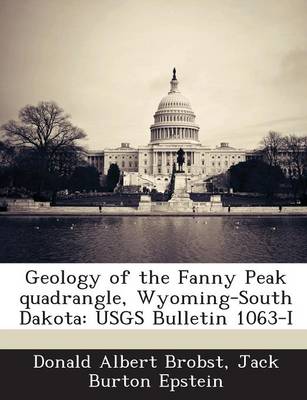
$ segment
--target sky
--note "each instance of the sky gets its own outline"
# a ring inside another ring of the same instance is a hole
[[[98,150],[108,147],[118,147],[121,142],[130,142],[133,147],[149,144],[153,116],[162,97],[168,93],[173,70],[176,66],[180,92],[190,100],[200,131],[199,137],[202,144],[215,147],[221,142],[228,142],[235,147],[252,149],[258,146],[261,139],[268,131],[273,130],[286,134],[307,134],[307,0],[81,0],[0,0],[0,124],[18,118],[18,112],[25,104],[36,104],[42,100],[54,100],[71,116],[72,122],[87,133],[87,149]]]

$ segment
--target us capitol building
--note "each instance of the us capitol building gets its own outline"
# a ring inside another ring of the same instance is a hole
[[[131,149],[129,143],[122,143],[120,147],[111,149],[107,148],[102,151],[88,151],[88,162],[97,168],[102,177],[106,176],[111,163],[116,163],[123,174],[123,180],[124,186],[144,186],[150,189],[154,188],[158,191],[164,192],[168,185],[171,177],[173,164],[177,159],[177,152],[181,147],[185,153],[185,159],[184,170],[186,174],[190,190],[203,191],[205,186],[205,181],[228,170],[230,166],[246,160],[248,154],[246,150],[231,148],[228,143],[222,143],[215,148],[210,148],[201,144],[199,140],[199,127],[196,122],[196,118],[189,101],[179,90],[175,67],[170,85],[170,90],[167,95],[162,98],[154,115],[154,122],[150,127],[150,143],[146,146]]]

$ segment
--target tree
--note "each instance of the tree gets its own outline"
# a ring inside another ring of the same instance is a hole
[[[37,192],[40,186],[41,175],[40,164],[37,154],[34,150],[29,148],[20,149],[16,155],[12,169],[12,186],[16,188],[23,188],[32,192]]]
[[[283,146],[283,139],[282,135],[276,132],[272,131],[271,131],[262,139],[261,143],[267,163],[271,166],[277,166],[278,164],[280,152]]]
[[[298,191],[302,195],[304,195],[306,190],[306,182],[307,160],[307,137],[293,135],[289,135],[284,138],[284,145],[285,153],[284,162],[287,168],[287,174],[292,187],[293,192],[296,199]]]
[[[241,192],[252,192],[263,193],[269,196],[271,196],[278,191],[280,184],[284,181],[284,176],[279,166],[271,166],[264,162],[259,160],[249,160],[230,167],[229,171],[230,177],[230,186],[233,187],[234,191]]]
[[[112,192],[116,186],[119,181],[120,177],[120,170],[117,164],[112,163],[109,168],[107,175],[107,189]]]
[[[12,165],[14,157],[14,151],[12,147],[7,143],[3,141],[0,141],[0,188],[7,187],[11,185],[12,177]]]
[[[86,191],[92,190],[96,190],[100,189],[99,176],[99,172],[95,167],[91,166],[78,166],[74,171],[69,181],[69,186],[71,190],[75,191],[88,190]]]
[[[72,124],[69,119],[69,115],[65,114],[63,109],[53,102],[41,102],[36,106],[28,105],[21,109],[19,113],[19,121],[12,120],[2,126],[1,128],[5,136],[12,145],[32,150],[38,164],[40,174],[39,181],[39,193],[43,188],[49,174],[52,174],[52,169],[67,152],[79,152],[83,149],[76,143],[81,139],[85,138],[85,133],[80,129]]]
[[[230,179],[229,170],[227,171],[211,177],[210,179],[212,183],[213,187],[213,191],[222,190],[226,190],[228,191],[230,187]]]
[[[15,152],[13,147],[12,147],[8,141],[0,141],[0,168],[11,166],[13,162],[15,156]]]

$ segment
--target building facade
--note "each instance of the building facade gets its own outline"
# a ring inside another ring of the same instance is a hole
[[[197,190],[203,191],[205,187],[205,181],[216,175],[226,172],[230,166],[246,160],[246,150],[236,149],[224,142],[215,148],[210,148],[201,144],[199,140],[199,127],[196,122],[196,118],[189,101],[179,90],[179,83],[176,76],[175,68],[170,83],[170,90],[167,95],[162,98],[154,115],[154,120],[150,128],[150,141],[148,145],[132,149],[128,143],[122,143],[121,147],[113,149],[108,149],[98,152],[88,152],[88,162],[96,167],[102,176],[106,175],[111,164],[116,163],[122,172],[124,177],[123,181],[125,186],[141,186],[163,192],[168,186],[172,172],[173,166],[177,159],[177,152],[181,147],[185,153],[184,170],[191,185]]]

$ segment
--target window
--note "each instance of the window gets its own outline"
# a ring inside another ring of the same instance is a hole
[[[147,165],[147,160],[144,160],[144,165]]]
[[[216,163],[212,162],[212,166],[216,165],[214,164]]]
[[[204,160],[202,160],[202,165],[204,165]]]
[[[144,173],[147,174],[147,169],[144,169]]]
[[[139,166],[138,165],[138,162],[136,160],[135,162],[135,167]]]
[[[161,168],[159,166],[158,171],[159,175],[161,172]]]
[[[129,167],[132,167],[132,162],[129,162]]]

